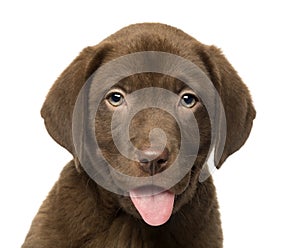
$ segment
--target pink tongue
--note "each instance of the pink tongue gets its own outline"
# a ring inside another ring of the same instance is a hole
[[[175,195],[168,191],[164,191],[160,193],[152,195],[145,193],[145,190],[140,189],[136,189],[129,192],[131,200],[143,219],[146,223],[152,226],[158,226],[163,224],[168,221],[172,213]]]

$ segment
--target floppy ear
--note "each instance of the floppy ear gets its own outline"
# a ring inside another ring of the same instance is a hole
[[[219,169],[228,156],[232,154],[240,148],[246,141],[250,133],[256,112],[253,106],[250,94],[246,86],[231,65],[218,48],[211,46],[201,50],[199,54],[205,65],[211,79],[219,93],[225,110],[226,123],[219,123],[218,132],[222,132],[222,128],[227,127],[226,132],[226,136],[225,147],[220,147],[218,140],[214,141],[216,142],[215,153],[222,152],[219,162],[215,161],[215,166]],[[216,133],[216,139],[222,135]]]
[[[75,152],[72,137],[72,118],[73,110],[78,94],[88,78],[100,65],[104,56],[107,51],[107,45],[101,45],[99,46],[85,48],[79,55],[63,72],[53,85],[48,94],[41,110],[41,114],[44,119],[45,125],[48,132],[53,139],[75,156]]]

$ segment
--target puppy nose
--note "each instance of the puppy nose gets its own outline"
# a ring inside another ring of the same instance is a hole
[[[138,159],[141,169],[146,172],[150,174],[151,176],[162,171],[166,168],[169,157],[169,151],[166,147],[162,152],[158,149],[154,149],[150,148],[152,149],[143,150],[138,152]]]

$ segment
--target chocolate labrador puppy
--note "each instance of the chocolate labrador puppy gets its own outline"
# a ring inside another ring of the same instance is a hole
[[[218,48],[205,45],[178,29],[162,24],[145,23],[127,26],[95,46],[85,48],[61,75],[51,89],[41,110],[47,130],[54,140],[70,152],[75,158],[68,163],[34,219],[22,248],[47,248],[130,247],[157,248],[162,247],[221,248],[223,238],[216,194],[211,174],[213,168],[220,168],[227,157],[236,151],[244,144],[250,133],[255,112],[248,89]]]

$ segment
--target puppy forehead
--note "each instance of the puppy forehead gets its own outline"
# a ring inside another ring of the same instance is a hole
[[[115,83],[114,87],[123,89],[126,93],[131,93],[131,92],[145,88],[153,87],[162,88],[170,91],[175,93],[176,94],[180,93],[183,89],[188,88],[188,87],[185,83],[180,80],[167,75],[156,73],[142,73],[134,75],[128,77],[121,80],[116,84]]]

